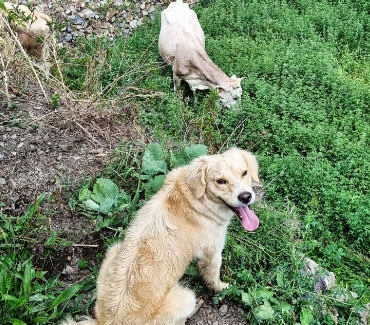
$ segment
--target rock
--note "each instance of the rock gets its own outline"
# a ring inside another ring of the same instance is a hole
[[[114,5],[118,7],[121,6],[123,6],[123,0],[114,0]]]
[[[366,308],[365,310],[357,312],[360,318],[360,323],[361,325],[365,325],[369,324],[370,310],[370,303],[367,304],[363,307]]]
[[[131,28],[136,28],[138,25],[138,20],[135,19],[131,21],[130,22],[129,24]]]
[[[227,314],[228,308],[229,307],[225,304],[221,306],[219,310],[220,316],[222,316],[222,317]]]
[[[94,17],[96,13],[92,10],[89,8],[85,8],[85,9],[81,11],[79,15],[84,18],[89,20],[93,18]]]
[[[3,179],[1,176],[0,181],[0,186],[2,186],[6,185],[6,181],[4,177]]]
[[[75,269],[69,265],[67,265],[62,272],[62,274],[70,275],[71,274],[75,273]]]
[[[303,271],[304,276],[314,276],[318,274],[316,273],[326,273],[326,274],[319,276],[315,285],[314,288],[316,292],[320,291],[325,292],[331,288],[335,285],[335,277],[334,273],[321,268],[317,263],[312,260],[308,258],[304,258],[305,267]]]
[[[67,42],[71,42],[73,38],[72,34],[69,33],[64,36],[64,40]]]
[[[77,25],[83,25],[85,23],[85,19],[79,16],[73,16],[71,19],[72,24]]]

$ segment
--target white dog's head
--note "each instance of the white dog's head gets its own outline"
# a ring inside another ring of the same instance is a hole
[[[241,82],[243,78],[237,78],[234,74],[230,79],[230,83],[227,87],[223,88],[218,88],[217,90],[218,94],[220,97],[220,103],[224,106],[230,108],[235,105],[240,101],[242,94]]]
[[[225,205],[237,214],[242,220],[243,227],[247,230],[252,231],[258,228],[259,221],[256,215],[249,209],[249,205],[254,203],[256,195],[252,188],[252,182],[259,183],[258,170],[258,165],[255,156],[246,151],[235,148],[233,148],[221,154],[201,157],[195,160],[188,166],[187,173],[188,186],[193,192],[196,198],[199,199],[205,196],[209,200],[218,205]]]

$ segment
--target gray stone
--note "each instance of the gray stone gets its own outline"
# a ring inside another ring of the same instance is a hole
[[[69,33],[64,36],[64,40],[67,42],[71,42],[73,38],[72,34]]]
[[[316,292],[320,291],[324,292],[328,290],[333,287],[334,287],[335,283],[335,276],[333,272],[330,272],[322,268],[314,261],[308,258],[304,258],[305,267],[303,271],[304,276],[311,276],[309,275],[315,276],[318,272],[321,273],[326,273],[323,275],[319,276],[315,285],[314,288]]]
[[[131,28],[136,28],[138,25],[138,21],[135,19],[131,21],[130,22],[129,24]]]
[[[69,275],[75,273],[76,271],[74,268],[69,265],[67,265],[62,272],[62,274],[66,274]]]
[[[369,324],[370,310],[370,303],[367,304],[363,307],[366,308],[366,309],[359,312],[358,314],[360,318],[360,324],[363,325],[367,325]]]
[[[81,25],[85,23],[85,19],[79,16],[73,16],[71,19],[72,24],[77,25]]]
[[[225,304],[221,306],[219,310],[220,315],[222,316],[226,315],[228,310],[228,306]]]
[[[0,180],[0,186],[2,186],[6,184],[6,179],[1,177]]]
[[[80,12],[80,16],[87,19],[91,19],[95,16],[95,12],[89,8],[86,8]]]

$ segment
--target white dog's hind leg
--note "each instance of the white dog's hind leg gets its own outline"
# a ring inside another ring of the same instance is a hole
[[[174,88],[175,93],[179,88],[181,83],[181,79],[174,73],[176,72],[173,72],[173,76]]]

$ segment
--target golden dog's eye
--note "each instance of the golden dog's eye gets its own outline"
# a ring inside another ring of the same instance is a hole
[[[227,181],[223,179],[217,179],[216,182],[221,185],[223,184],[227,184]]]
[[[248,171],[246,169],[244,172],[243,170],[242,177],[243,177],[247,175]]]

